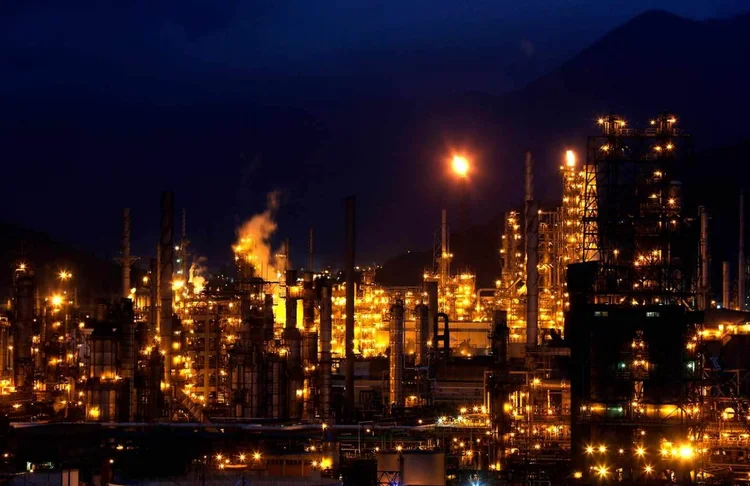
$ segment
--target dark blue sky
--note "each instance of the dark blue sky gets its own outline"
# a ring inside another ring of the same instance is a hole
[[[104,255],[117,252],[119,207],[133,206],[135,252],[145,254],[157,239],[159,191],[174,189],[178,207],[187,206],[194,247],[217,260],[228,250],[237,223],[262,210],[265,193],[276,188],[286,189],[286,204],[280,209],[280,234],[289,235],[299,254],[307,226],[319,227],[321,261],[339,260],[343,237],[343,197],[352,192],[360,195],[361,260],[381,259],[403,249],[429,246],[441,205],[456,195],[433,196],[407,207],[397,195],[416,190],[420,183],[400,180],[400,167],[389,164],[390,153],[382,153],[382,166],[360,167],[354,147],[380,143],[378,137],[394,137],[386,129],[361,140],[349,138],[339,160],[315,157],[350,133],[335,128],[348,116],[367,117],[363,112],[345,114],[352,101],[400,100],[399,110],[416,100],[475,90],[497,95],[522,86],[559,65],[611,29],[646,9],[658,8],[696,19],[732,15],[744,9],[744,1],[594,1],[533,0],[522,2],[473,1],[365,2],[350,1],[218,2],[142,2],[5,2],[0,8],[0,82],[3,183],[0,219],[19,223]],[[469,138],[450,135],[428,150],[418,150],[433,168],[454,145],[481,152]],[[423,182],[443,192],[444,174],[434,169]],[[493,191],[479,176],[476,191]],[[305,135],[285,140],[283,132]]]

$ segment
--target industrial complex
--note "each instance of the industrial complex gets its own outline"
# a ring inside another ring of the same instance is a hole
[[[492,288],[480,288],[475,269],[454,269],[449,213],[436,207],[435,222],[441,229],[433,266],[424,269],[423,281],[394,288],[378,283],[377,269],[356,264],[356,207],[354,196],[345,201],[346,237],[343,269],[315,271],[311,242],[286,242],[279,253],[270,251],[265,213],[241,227],[233,245],[234,273],[211,276],[197,269],[183,211],[178,215],[172,192],[162,194],[159,242],[150,258],[131,255],[131,212],[124,208],[118,261],[122,272],[122,294],[115,299],[79,303],[75,290],[76,269],[60,269],[54,290],[37,286],[38,269],[21,260],[13,271],[13,293],[0,320],[0,407],[6,416],[2,432],[3,474],[54,472],[65,481],[125,483],[161,475],[184,481],[248,481],[261,484],[379,484],[394,486],[573,484],[732,484],[750,481],[750,367],[743,210],[740,217],[739,262],[722,262],[722,287],[711,286],[711,207],[686,207],[679,168],[693,156],[693,137],[668,112],[639,124],[614,114],[599,118],[583,153],[560,153],[560,200],[554,205],[541,204],[534,188],[535,154],[527,152],[524,165],[524,199],[506,216],[496,242],[502,269]],[[289,247],[309,246],[310,260],[304,269],[291,265]],[[470,172],[470,162],[456,155],[453,168],[459,178]]]

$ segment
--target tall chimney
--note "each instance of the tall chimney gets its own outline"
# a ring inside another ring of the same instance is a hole
[[[536,346],[538,342],[538,266],[538,229],[539,225],[538,214],[538,205],[534,200],[533,159],[530,151],[527,151],[525,161],[525,219],[526,263],[526,277],[527,297],[526,322],[527,346]]]
[[[292,269],[288,269],[285,276],[286,280],[286,296],[285,300],[286,312],[286,316],[285,327],[282,334],[283,341],[288,350],[287,357],[287,365],[289,378],[288,383],[288,391],[287,395],[289,403],[288,415],[290,419],[296,419],[300,417],[299,397],[296,393],[300,393],[303,387],[304,379],[301,361],[301,347],[302,337],[300,332],[297,328],[297,302],[299,295],[295,293],[297,288],[297,271]]]
[[[709,307],[708,302],[708,294],[710,286],[709,252],[708,245],[709,234],[708,219],[708,213],[704,206],[699,206],[700,222],[700,247],[701,269],[701,309],[705,309]]]
[[[745,310],[745,303],[746,299],[745,290],[745,278],[746,274],[745,269],[746,266],[744,248],[744,190],[740,190],[739,227],[739,252],[738,285],[738,296],[737,309],[741,311]]]
[[[390,326],[389,333],[390,341],[389,372],[390,386],[389,403],[393,408],[404,407],[403,385],[404,351],[404,308],[403,301],[397,300],[390,310]]]
[[[131,223],[130,208],[124,208],[123,213],[123,222],[121,248],[122,257],[118,260],[122,268],[122,295],[124,298],[128,298],[130,294],[131,282],[131,266],[134,259],[130,254],[130,233]]]
[[[314,257],[313,259],[314,254],[313,252],[314,248],[313,243],[314,245],[314,231],[313,227],[310,227],[309,230],[309,270],[312,271],[314,270]]]
[[[724,261],[722,265],[722,280],[723,284],[722,301],[722,307],[726,309],[730,309],[731,295],[730,265],[729,261]]]
[[[331,414],[332,373],[331,367],[332,313],[332,291],[330,282],[324,279],[321,283],[320,322],[320,382],[321,396],[320,411],[323,421],[330,420]]]
[[[439,279],[440,291],[445,292],[446,290],[447,282],[450,277],[450,271],[449,238],[447,218],[447,210],[443,209],[441,212],[441,248],[440,252]]]
[[[354,279],[355,248],[356,242],[355,211],[355,196],[349,196],[346,200],[346,220],[345,265],[346,292],[345,297],[346,301],[345,308],[346,315],[345,324],[345,351],[346,355],[345,378],[345,396],[346,416],[349,420],[354,418],[354,347],[353,343],[354,339],[355,286]]]
[[[173,339],[172,318],[173,312],[172,305],[173,297],[172,284],[174,253],[174,194],[170,192],[163,192],[161,200],[161,227],[160,250],[160,288],[161,308],[160,331],[161,340],[160,347],[164,352],[165,383],[170,383],[172,359],[172,343]]]
[[[123,325],[122,330],[122,340],[120,344],[121,360],[121,376],[126,382],[126,388],[128,395],[128,421],[133,422],[137,405],[137,399],[134,386],[136,362],[135,343],[135,324],[133,310],[133,302],[127,298],[123,298],[120,303],[120,316]]]

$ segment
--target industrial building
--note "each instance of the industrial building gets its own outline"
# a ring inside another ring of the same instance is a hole
[[[638,129],[616,114],[601,118],[581,160],[570,150],[561,156],[561,199],[555,207],[540,206],[534,187],[535,162],[531,151],[525,155],[523,209],[508,211],[499,238],[502,269],[493,289],[477,288],[476,275],[469,270],[453,271],[448,214],[442,210],[434,268],[425,269],[423,281],[407,287],[382,287],[373,268],[355,268],[355,203],[347,198],[344,276],[289,267],[289,242],[273,260],[265,235],[240,231],[233,247],[235,275],[207,278],[193,272],[184,210],[179,241],[175,241],[174,197],[168,191],[161,196],[161,237],[142,277],[130,279],[137,259],[130,252],[131,215],[124,209],[121,246],[122,296],[89,309],[79,305],[63,271],[59,291],[47,297],[37,295],[33,270],[19,262],[10,316],[0,320],[0,402],[17,422],[39,418],[38,403],[47,403],[45,420],[84,425],[191,427],[202,433],[255,431],[287,447],[255,458],[206,460],[201,467],[307,476],[334,473],[344,461],[376,461],[379,483],[408,483],[415,470],[431,463],[434,483],[482,481],[527,485],[529,481],[574,482],[713,481],[749,478],[750,426],[747,374],[750,364],[743,354],[750,331],[750,317],[738,308],[746,301],[744,245],[741,237],[737,295],[732,299],[727,263],[720,295],[710,286],[709,217],[707,208],[685,209],[678,168],[692,156],[692,137],[679,129],[675,116],[663,113]]]

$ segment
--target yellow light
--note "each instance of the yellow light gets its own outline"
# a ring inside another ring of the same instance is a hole
[[[672,145],[674,144],[669,143],[666,145],[666,149],[668,150],[672,150],[674,146]]]
[[[221,461],[223,457],[222,454],[217,454],[216,457],[217,460],[220,461]]]
[[[592,454],[594,451],[594,447],[592,446],[587,446],[586,449],[586,453],[588,454]]]
[[[256,452],[253,454],[253,458],[255,461],[259,461],[261,458],[262,457],[260,452]]]
[[[583,477],[583,473],[580,471],[576,471],[573,473],[573,477],[576,479],[581,479]]]
[[[598,124],[602,124],[604,123],[604,119],[602,118],[598,118],[597,122]]]
[[[597,472],[598,475],[603,478],[607,476],[609,472],[607,468],[604,466],[598,466],[600,467],[596,468]]]
[[[682,445],[679,449],[679,453],[680,457],[684,459],[688,459],[692,458],[694,454],[694,450],[691,446],[686,444],[687,445]]]
[[[63,301],[62,296],[58,295],[54,295],[51,300],[53,305],[54,306],[59,307],[62,303]]]
[[[62,280],[66,280],[72,277],[72,274],[69,272],[62,270],[59,274],[59,278]]]
[[[396,448],[397,451],[400,452],[404,449],[403,448],[401,445],[398,445]]]
[[[576,156],[573,150],[567,150],[566,153],[566,165],[569,167],[574,167],[576,162]]]
[[[94,419],[98,419],[100,416],[100,411],[98,407],[94,407],[89,410],[89,416]]]
[[[598,449],[599,453],[606,453],[607,449],[605,445],[600,445]]]
[[[644,468],[644,472],[648,474],[651,474],[653,470],[653,467],[650,465],[646,465]]]
[[[645,455],[645,448],[642,447],[638,447],[636,450],[636,454],[641,457]]]
[[[469,164],[468,160],[464,157],[460,155],[454,155],[452,159],[452,169],[455,174],[464,179],[468,174],[469,170]]]

